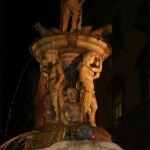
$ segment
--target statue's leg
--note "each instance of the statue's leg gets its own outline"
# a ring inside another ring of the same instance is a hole
[[[91,98],[92,94],[90,92],[86,91],[84,95],[84,99],[83,104],[85,113],[87,116],[89,121],[90,115],[91,117],[91,111],[90,104],[92,99]]]
[[[68,7],[67,6],[64,8],[63,17],[63,21],[62,25],[63,23],[62,28],[63,32],[66,32],[67,30],[68,25],[70,17],[70,11]]]
[[[71,30],[72,33],[73,31],[77,30],[77,27],[79,16],[80,11],[78,9],[73,11],[75,12],[73,13],[71,25],[72,25]]]
[[[97,102],[95,96],[93,96],[93,98],[91,102],[91,113],[89,121],[90,122],[92,126],[96,126],[95,119],[96,110],[98,109]]]
[[[59,120],[58,106],[57,97],[58,99],[57,91],[52,91],[51,94],[52,100],[52,104],[54,107],[56,115],[55,122],[58,122]]]
[[[88,102],[89,100],[89,96],[88,92],[86,92],[84,93],[83,102],[84,110],[87,115],[89,108]]]
[[[58,89],[58,91],[59,103],[60,104],[58,104],[60,108],[59,107],[60,111],[59,109],[60,112],[64,104],[63,93],[62,95],[63,90],[61,86],[59,91]]]
[[[82,10],[81,8],[78,20],[78,30],[81,30],[82,18]]]

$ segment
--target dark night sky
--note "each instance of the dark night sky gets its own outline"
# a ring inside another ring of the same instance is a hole
[[[16,113],[22,116],[24,111],[23,104],[24,104],[23,97],[27,96],[22,94],[24,93],[19,91],[24,91],[23,86],[26,86],[26,78],[28,71],[37,66],[37,62],[33,59],[29,64],[26,69],[21,79],[20,78],[23,70],[26,64],[29,60],[31,58],[31,54],[29,52],[29,48],[32,43],[39,35],[36,30],[34,26],[36,22],[40,22],[44,26],[48,28],[53,27],[59,28],[60,22],[60,0],[56,0],[52,1],[51,0],[41,1],[30,0],[14,1],[2,0],[2,19],[1,28],[2,32],[1,49],[1,57],[2,55],[1,62],[1,89],[2,94],[1,99],[1,123],[2,132],[4,133],[8,116],[12,101],[14,101],[11,114],[11,118],[8,125],[8,130],[16,130],[19,126],[19,124],[14,127],[12,125],[18,123],[17,116],[14,120]],[[99,0],[86,0],[83,6],[83,25],[91,25],[95,28],[101,26],[100,22],[103,16],[96,16],[95,14],[97,10],[100,6],[102,7],[106,5],[104,1],[98,8],[97,4],[99,4]],[[20,81],[20,84],[16,93],[15,92],[19,82]],[[93,23],[92,18],[93,20],[97,19],[97,22]],[[10,133],[11,136],[15,133]],[[14,99],[14,94],[16,94]],[[21,93],[19,97],[19,93]]]

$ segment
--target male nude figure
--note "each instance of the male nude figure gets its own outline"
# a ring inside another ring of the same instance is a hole
[[[65,31],[66,33],[69,22],[70,17],[71,19],[71,32],[72,32],[76,30],[80,30],[81,29],[82,17],[82,4],[83,4],[85,0],[64,0],[63,3],[63,11],[62,22],[63,20],[62,29],[64,33]]]

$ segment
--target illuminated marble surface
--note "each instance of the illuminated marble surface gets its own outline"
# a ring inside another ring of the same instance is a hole
[[[86,150],[84,149],[89,150],[124,150],[121,147],[114,143],[110,142],[103,142],[97,141],[85,140],[83,141],[64,141],[58,142],[49,147],[42,149],[40,150]],[[39,150],[41,149],[37,149],[35,150]]]

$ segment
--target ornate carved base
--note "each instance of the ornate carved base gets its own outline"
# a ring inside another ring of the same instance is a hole
[[[57,142],[64,141],[70,141],[86,140],[90,140],[90,135],[92,141],[95,141],[112,142],[111,137],[111,135],[104,129],[100,127],[93,127],[94,131],[94,133],[92,129],[92,128],[85,123],[82,123],[85,125],[81,126],[82,125],[81,123],[77,123],[71,124],[67,126],[63,125],[63,123],[59,123],[61,124],[57,124],[46,126],[41,127],[36,130],[40,132],[38,133],[36,133],[34,137],[25,144],[26,145],[26,149],[40,149],[48,147],[52,145]],[[85,135],[81,135],[81,131],[80,134],[80,139],[77,140],[77,138],[75,130],[79,128],[79,126],[81,127],[85,126],[84,127],[86,131],[83,133]],[[94,136],[91,136],[92,134]]]
[[[73,142],[89,140],[95,142],[108,142],[112,143],[111,136],[106,130],[100,127],[94,127],[89,124],[90,123],[83,122],[85,123],[74,123],[67,125],[67,126],[62,123],[57,124],[53,124],[45,126],[42,126],[33,131],[26,133],[20,135],[11,139],[0,146],[0,149],[5,150],[9,149],[18,150],[18,148],[21,148],[21,150],[38,149],[43,149],[49,147],[58,142],[65,141],[63,142],[68,141]]]
[[[42,149],[41,150],[65,150],[63,149],[68,150],[86,150],[84,149],[89,150],[124,150],[116,144],[111,142],[107,142],[95,141],[89,140],[85,140],[83,141],[66,141],[58,142],[49,147]]]

